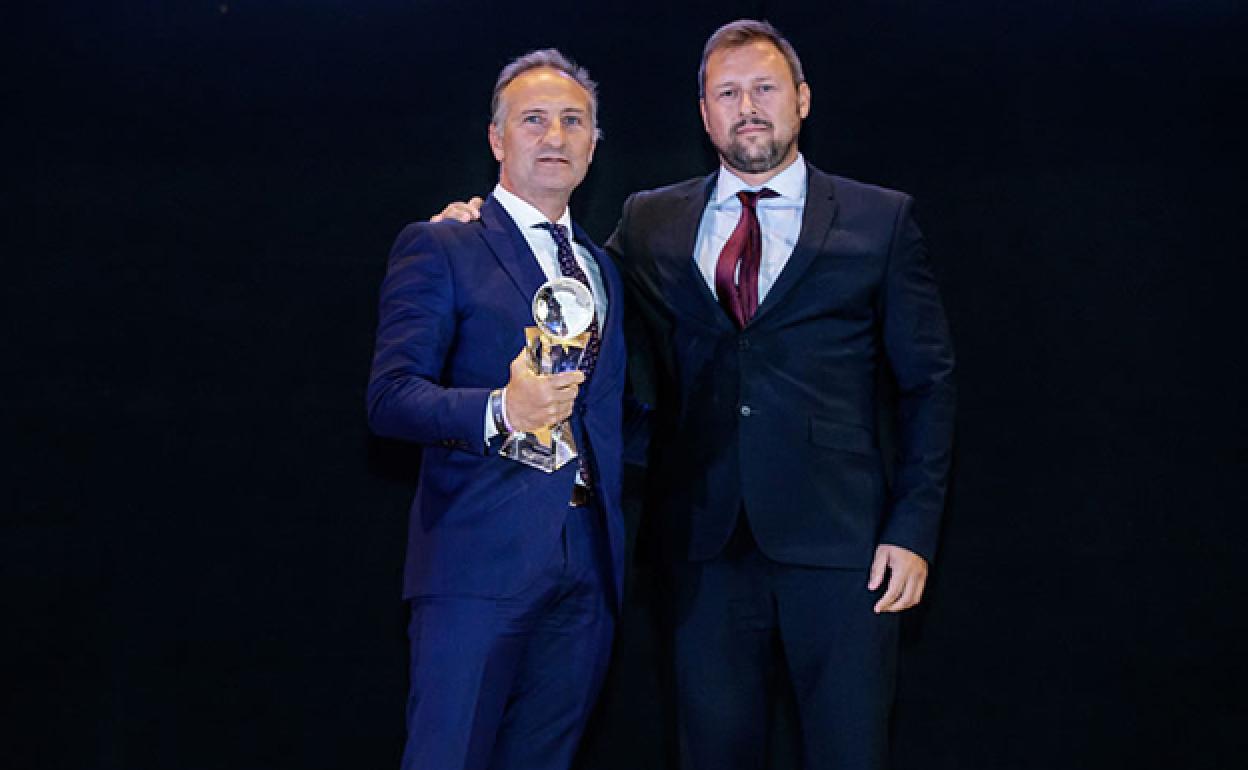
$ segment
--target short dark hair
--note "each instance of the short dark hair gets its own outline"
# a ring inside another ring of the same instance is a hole
[[[507,86],[518,77],[526,72],[537,69],[551,69],[565,74],[587,91],[589,98],[589,118],[597,139],[602,136],[597,127],[597,84],[591,78],[587,69],[577,64],[555,48],[548,48],[531,51],[511,61],[500,72],[493,91],[491,106],[491,121],[500,133],[503,128],[502,102],[501,95]]]
[[[718,50],[744,46],[756,41],[762,40],[772,43],[784,56],[789,66],[795,86],[805,82],[802,66],[796,51],[789,41],[783,37],[775,27],[765,20],[740,19],[724,25],[711,34],[704,47],[698,74],[698,93],[700,98],[705,97],[705,82],[707,62],[711,54]]]

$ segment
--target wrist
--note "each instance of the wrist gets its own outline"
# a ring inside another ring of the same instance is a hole
[[[509,434],[513,432],[510,422],[507,415],[506,402],[506,388],[498,388],[491,392],[489,401],[491,414],[496,431],[501,434]]]

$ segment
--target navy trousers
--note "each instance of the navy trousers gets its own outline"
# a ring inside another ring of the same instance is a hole
[[[503,599],[451,597],[424,597],[412,600],[409,633],[411,660],[407,721],[408,735],[403,757],[402,770],[566,770],[570,766],[606,671],[614,627],[609,560],[602,512],[593,505],[570,508],[561,536],[562,544],[536,580],[514,596]]]
[[[781,677],[788,679],[796,702],[804,769],[817,770],[882,770],[886,764],[888,718],[893,698],[898,640],[897,614],[876,615],[872,609],[881,592],[867,591],[867,570],[813,568],[774,563],[759,552],[743,520],[729,545],[713,560],[675,566],[675,676],[683,766],[689,770],[762,770],[767,764],[769,707]]]

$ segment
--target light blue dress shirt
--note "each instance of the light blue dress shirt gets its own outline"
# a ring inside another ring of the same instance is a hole
[[[757,191],[764,186],[778,193],[778,197],[760,198],[756,205],[762,237],[762,250],[758,282],[760,305],[791,256],[799,236],[806,197],[807,167],[800,152],[791,164],[762,186],[749,185],[725,167],[721,166],[717,180],[699,226],[694,254],[697,265],[711,291],[715,294],[715,274],[719,255],[740,220],[742,205],[736,195],[741,190]]]

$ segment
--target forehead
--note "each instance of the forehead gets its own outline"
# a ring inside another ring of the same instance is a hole
[[[747,80],[765,77],[778,77],[790,75],[787,61],[782,53],[774,44],[767,40],[756,40],[744,45],[717,49],[707,58],[706,77],[708,83],[721,82],[729,80]]]
[[[590,101],[588,92],[570,76],[560,71],[548,68],[539,68],[524,72],[511,81],[502,91],[501,100],[509,110],[542,109],[579,109],[588,110]]]

